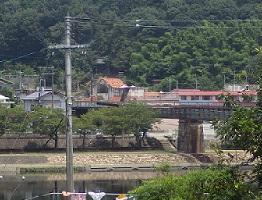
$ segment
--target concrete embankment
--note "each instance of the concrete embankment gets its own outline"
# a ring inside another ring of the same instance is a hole
[[[238,164],[245,163],[249,157],[244,152],[240,151],[229,154],[225,153],[220,157],[213,153],[199,154],[179,154],[181,153],[174,154],[166,152],[90,152],[74,153],[73,160],[75,172],[81,172],[86,171],[90,172],[95,171],[97,172],[102,171],[147,171],[154,170],[155,166],[166,163],[175,168],[180,169],[184,168],[205,167],[217,163],[221,159],[227,160],[234,164]],[[64,172],[66,163],[66,155],[62,153],[29,153],[27,154],[0,154],[0,173],[18,173],[41,172]]]

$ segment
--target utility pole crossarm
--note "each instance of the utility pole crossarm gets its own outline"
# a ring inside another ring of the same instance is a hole
[[[72,45],[68,45],[58,44],[60,45],[48,46],[48,49],[73,49],[86,48],[90,47],[90,44],[82,44]]]

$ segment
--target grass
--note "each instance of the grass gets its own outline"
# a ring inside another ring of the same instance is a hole
[[[66,167],[64,166],[47,166],[43,167],[21,167],[20,169],[20,173],[23,174],[41,173],[65,173],[66,171]],[[74,166],[74,172],[86,172],[87,170],[87,168],[82,166]]]

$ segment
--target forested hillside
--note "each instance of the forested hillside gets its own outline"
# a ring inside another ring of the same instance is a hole
[[[101,73],[111,76],[117,75],[123,71],[127,83],[134,84],[138,86],[148,86],[155,90],[169,91],[170,87],[188,88],[197,87],[201,89],[221,89],[224,83],[246,83],[251,84],[256,83],[255,70],[257,61],[255,48],[262,46],[262,0],[133,0],[2,0],[0,10],[0,69],[3,74],[17,74],[21,71],[25,74],[41,74],[40,67],[55,67],[55,82],[58,90],[60,86],[64,75],[64,50],[49,50],[48,45],[64,44],[64,19],[67,13],[76,20],[72,24],[72,44],[91,44],[90,48],[74,50],[72,54],[73,78],[74,86],[78,83],[82,85],[89,82],[92,76]],[[103,63],[97,64],[97,58],[103,58]],[[152,87],[157,80],[162,82]]]

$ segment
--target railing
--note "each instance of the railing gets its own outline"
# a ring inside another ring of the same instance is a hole
[[[24,199],[25,200],[42,199],[49,200],[54,199],[54,198],[58,200],[61,199],[61,200],[69,196],[71,197],[71,200],[86,200],[88,196],[90,200],[90,196],[93,200],[101,200],[102,198],[106,200],[107,198],[105,197],[110,197],[111,200],[113,196],[116,200],[134,200],[136,199],[134,195],[125,194],[113,193],[96,192],[92,192],[74,193],[76,192],[72,193],[63,191],[64,192],[58,193],[49,193],[36,196]]]

